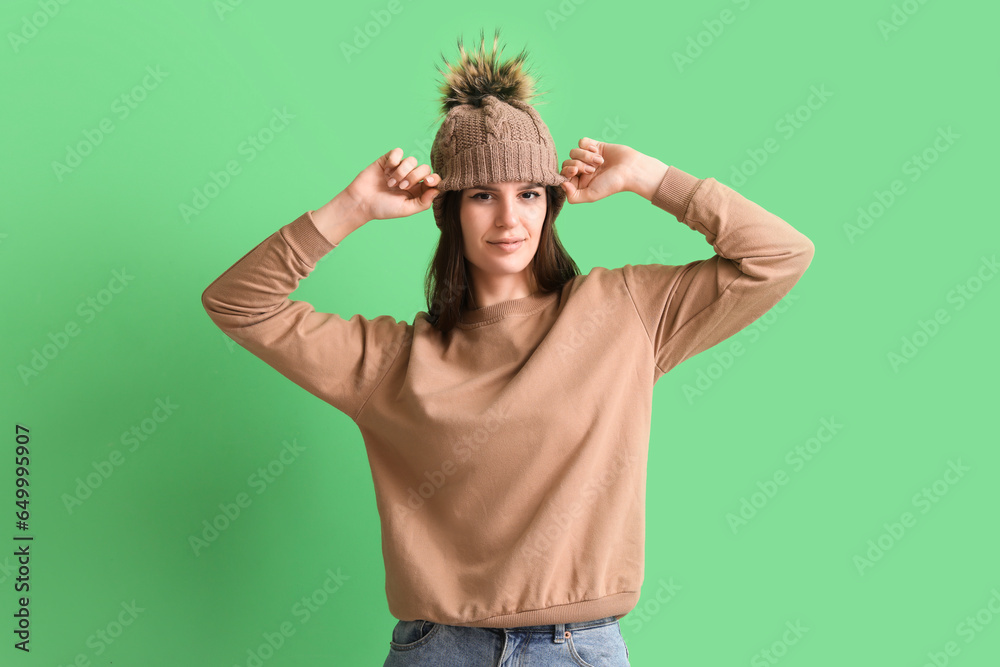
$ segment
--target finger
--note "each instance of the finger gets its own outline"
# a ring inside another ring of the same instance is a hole
[[[434,199],[439,192],[436,188],[427,187],[425,190],[416,192],[416,196],[409,197],[405,200],[404,205],[410,207],[411,211],[406,215],[411,215],[414,213],[425,210],[432,205]],[[420,184],[418,188],[424,188],[424,184]]]
[[[572,178],[579,173],[579,168],[573,165],[568,165],[563,167],[560,173],[564,176],[568,178]]]
[[[401,168],[409,161],[410,165],[416,164],[416,158],[412,156],[403,159],[403,153],[400,151],[388,165],[386,166],[385,173],[387,177],[394,176],[398,177],[402,175],[394,173]]]
[[[569,180],[562,182],[561,186],[565,189],[567,197],[567,201],[571,203],[576,203],[575,197],[577,190],[576,186]]]
[[[580,148],[594,152],[600,153],[600,143],[588,137],[584,137],[580,139],[579,144]]]
[[[396,168],[404,157],[404,153],[401,148],[398,147],[393,149],[386,154],[385,159],[381,165],[383,170],[384,175],[388,176],[392,170]]]
[[[431,167],[425,164],[419,166],[402,176],[402,179],[398,185],[399,188],[403,189],[407,189],[411,188],[428,175],[431,171]]]
[[[598,153],[588,150],[575,148],[570,150],[570,157],[592,164],[603,164],[604,158]]]
[[[588,164],[579,160],[566,160],[564,163],[564,169],[568,169],[572,170],[572,173],[593,173],[596,169],[595,165]]]
[[[422,193],[418,199],[423,209],[425,209],[431,205],[435,197],[439,194],[439,190],[433,187],[429,187]]]
[[[434,173],[423,178],[422,187],[429,189],[434,189],[436,193],[440,191],[435,187],[441,184],[441,178],[438,174]],[[423,196],[423,192],[421,192],[421,196]]]
[[[401,161],[394,169],[387,170],[388,185],[391,187],[404,178],[407,173],[412,170],[417,163],[416,157],[410,156]]]
[[[380,158],[380,165],[386,173],[391,169],[396,167],[402,158],[403,152],[401,148],[397,147],[397,148],[392,149]]]

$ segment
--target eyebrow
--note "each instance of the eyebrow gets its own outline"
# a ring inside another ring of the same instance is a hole
[[[469,189],[478,190],[484,190],[494,192],[499,192],[499,189],[487,186],[477,186]],[[540,183],[535,183],[521,188],[522,191],[534,188],[541,187],[545,187]]]

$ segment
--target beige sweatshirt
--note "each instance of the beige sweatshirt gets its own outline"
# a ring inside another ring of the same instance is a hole
[[[636,606],[644,576],[645,487],[653,386],[672,367],[737,333],[763,315],[790,291],[811,263],[814,244],[785,221],[712,178],[699,179],[671,165],[650,202],[704,236],[716,255],[683,265],[629,265],[612,269],[597,267],[550,294],[539,293],[465,312],[461,323],[445,337],[432,328],[421,310],[411,323],[388,316],[344,318],[288,297],[335,246],[317,230],[309,210],[265,239],[209,285],[201,299],[212,321],[234,340],[290,380],[349,416],[360,429],[370,464],[380,522],[389,612],[398,619],[482,627],[509,627],[622,617]]]

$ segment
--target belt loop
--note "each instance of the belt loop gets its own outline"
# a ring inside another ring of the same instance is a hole
[[[563,643],[565,639],[565,623],[559,623],[554,625],[554,630],[553,641],[556,643]]]

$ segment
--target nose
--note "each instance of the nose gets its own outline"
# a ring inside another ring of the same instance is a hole
[[[517,204],[516,199],[504,197],[497,208],[497,223],[499,226],[510,227],[518,225]]]

